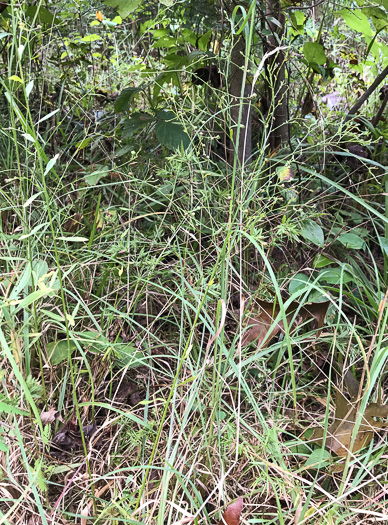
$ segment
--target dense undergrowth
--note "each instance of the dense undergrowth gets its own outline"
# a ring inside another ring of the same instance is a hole
[[[2,21],[6,45],[2,50],[1,111],[0,238],[0,361],[0,523],[129,523],[150,524],[217,523],[223,506],[243,495],[242,523],[374,523],[386,521],[387,447],[386,433],[387,281],[386,124],[364,125],[379,102],[377,95],[356,123],[345,120],[345,107],[328,108],[317,96],[317,112],[299,117],[303,80],[292,70],[289,143],[274,151],[267,146],[272,131],[271,111],[252,101],[254,145],[249,163],[229,162],[224,127],[232,101],[225,90],[192,83],[190,64],[178,65],[179,87],[171,78],[164,52],[150,44],[157,21],[144,27],[139,41],[100,2],[93,3],[119,25],[114,37],[99,25],[104,53],[96,49],[76,16],[57,20],[57,34],[12,2]],[[231,45],[227,43],[218,65],[227,86]],[[345,64],[330,83],[344,95]],[[252,340],[252,321],[259,326],[260,344]],[[83,24],[97,21],[85,7]],[[67,6],[70,14],[86,6]],[[143,25],[150,21],[139,13]]]

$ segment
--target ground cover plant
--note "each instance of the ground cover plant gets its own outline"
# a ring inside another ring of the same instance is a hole
[[[387,149],[388,3],[384,0],[351,2],[168,0],[56,0],[20,2],[0,2],[0,157],[0,523],[53,524],[320,524],[387,522],[387,510],[388,200]]]

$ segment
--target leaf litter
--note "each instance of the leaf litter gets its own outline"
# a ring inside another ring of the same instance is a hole
[[[57,419],[59,418],[59,411],[53,408],[51,408],[47,411],[43,411],[40,416],[41,421],[44,426],[53,422]]]
[[[376,420],[373,418],[384,418],[388,417],[388,405],[373,403],[369,403],[361,416],[360,411],[361,398],[359,398],[359,384],[350,371],[346,371],[344,381],[350,395],[350,400],[348,400],[343,393],[338,390],[335,396],[335,410],[334,421],[327,429],[325,445],[328,449],[341,457],[345,457],[349,454],[359,451],[370,443],[375,432],[387,426],[387,424]],[[322,447],[324,435],[324,427],[316,427],[310,439]],[[360,422],[355,435],[355,429],[359,419]]]
[[[69,420],[64,424],[54,436],[51,443],[50,454],[58,459],[64,459],[67,453],[81,449],[83,445],[81,431],[74,413]],[[137,385],[132,381],[124,380],[120,384],[115,390],[115,394],[111,401],[114,404],[122,404],[128,401],[130,405],[135,406],[141,401],[141,397],[138,391]],[[41,419],[43,424],[48,424],[53,422],[57,419],[61,420],[59,417],[59,412],[52,407],[46,412],[41,412]],[[91,439],[98,429],[96,423],[93,423],[82,426],[82,430],[85,440]],[[95,445],[99,447],[102,441],[100,436]],[[104,408],[100,413],[104,419],[106,415]]]
[[[247,323],[248,327],[243,336],[242,344],[245,345],[257,340],[257,348],[265,348],[269,343],[272,338],[276,336],[279,332],[284,333],[284,322],[281,318],[276,324],[274,323],[281,311],[279,304],[262,300],[255,300],[255,306],[257,306],[257,314],[253,315],[250,312],[247,317]],[[290,330],[300,325],[306,321],[310,321],[315,320],[317,327],[316,337],[319,337],[323,327],[326,314],[330,303],[329,301],[307,304],[302,306],[298,301],[292,301],[286,310],[286,319]]]
[[[82,448],[82,437],[80,428],[74,414],[60,429],[55,435],[52,440],[52,444],[50,450],[50,454],[55,457],[62,457],[65,453]],[[97,432],[97,425],[93,422],[92,424],[86,425],[81,428],[85,439],[90,438]]]

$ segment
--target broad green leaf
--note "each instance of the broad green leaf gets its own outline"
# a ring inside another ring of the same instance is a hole
[[[313,264],[313,268],[323,268],[331,264],[333,264],[333,261],[321,254],[318,254],[315,258]]]
[[[40,308],[41,309],[39,311],[40,315],[44,315],[48,317],[53,320],[63,323],[64,323],[65,319],[64,316],[61,316],[55,313],[45,309]]]
[[[310,241],[319,246],[322,247],[324,246],[324,234],[322,229],[315,221],[311,220],[307,220],[303,222],[301,229],[301,234],[305,239]]]
[[[345,284],[350,282],[354,279],[351,273],[345,270],[343,272],[341,268],[329,268],[320,271],[318,275],[318,280],[334,285],[338,285],[341,281]]]
[[[97,353],[105,353],[108,347],[113,345],[109,341],[107,337],[97,332],[90,331],[81,332],[77,333],[77,339],[80,344],[84,350],[93,351]]]
[[[27,17],[33,18],[36,16],[39,23],[53,24],[54,20],[54,15],[46,8],[40,5],[39,7],[37,6],[30,6],[27,8],[25,13]]]
[[[176,46],[176,39],[170,36],[166,36],[159,38],[153,45],[154,48],[164,48],[168,49],[173,47]]]
[[[155,121],[154,117],[144,113],[133,113],[130,118],[125,121],[122,132],[122,136],[125,138],[130,138],[137,132],[149,123]]]
[[[372,57],[376,60],[374,61],[379,61],[380,53],[380,47],[377,41],[375,35],[373,38],[365,36],[365,39],[368,45],[368,53],[371,53]],[[374,62],[369,60],[370,61],[365,61],[365,65],[370,65],[373,67],[377,66]]]
[[[142,88],[134,87],[128,87],[123,89],[117,98],[114,107],[115,112],[117,113],[129,110],[130,105],[136,94],[140,92]]]
[[[169,7],[173,6],[176,0],[159,0],[161,4],[165,5],[165,6]]]
[[[295,11],[291,13],[291,18],[295,24],[295,25],[299,27],[304,25],[306,18],[306,14],[302,11]]]
[[[363,14],[371,19],[374,26],[377,31],[379,31],[383,29],[387,26],[388,20],[388,19],[387,15],[385,11],[377,7],[372,7],[364,9],[363,10]]]
[[[176,119],[176,115],[171,111],[162,110],[157,113],[156,117],[161,120],[169,121],[173,121]]]
[[[210,30],[202,36],[198,41],[198,48],[205,53],[208,51],[209,43],[210,40],[212,35],[212,31]]]
[[[97,34],[91,34],[86,36],[81,39],[84,42],[94,42],[101,39],[101,36]]]
[[[388,239],[380,236],[378,238],[380,245],[381,248],[385,256],[388,256]]]
[[[39,259],[32,262],[32,269],[37,279],[41,279],[43,277],[47,274],[49,270],[48,265],[46,261],[41,259]],[[32,281],[30,281],[31,286],[32,285]]]
[[[51,364],[51,365],[55,366],[68,359],[68,340],[58,340],[58,341],[52,342],[47,345],[48,360]],[[71,354],[76,350],[76,346],[74,342],[70,341],[69,343],[70,353]]]
[[[182,145],[185,150],[190,144],[190,139],[179,123],[167,121],[158,121],[155,127],[155,133],[160,143],[168,148],[173,149],[179,149]]]
[[[320,448],[313,451],[308,457],[304,466],[312,468],[317,469],[323,468],[329,464],[331,455],[329,451],[325,449]]]
[[[94,138],[93,136],[85,138],[84,139],[76,143],[76,146],[78,150],[81,150],[87,147],[88,145]]]
[[[133,345],[125,343],[119,344],[114,344],[114,351],[117,359],[117,363],[120,367],[125,368],[123,367],[133,368],[146,365],[147,357]]]
[[[188,28],[186,28],[182,30],[182,38],[183,38],[185,42],[192,44],[194,46],[196,46],[197,40],[197,35],[195,32]]]
[[[337,240],[347,248],[359,250],[360,249],[365,249],[366,245],[365,241],[358,235],[357,235],[353,233],[345,233],[340,235],[337,239]]]
[[[170,30],[167,28],[160,28],[158,29],[150,30],[150,33],[155,37],[153,38],[158,39],[162,37],[167,36],[170,34]]]
[[[320,65],[325,65],[326,61],[325,51],[323,45],[316,42],[306,42],[303,48],[303,52],[306,59],[310,64],[314,63]]]
[[[343,9],[337,13],[342,17],[347,25],[352,29],[363,34],[364,36],[368,37],[372,37],[373,33],[369,22],[367,18],[361,10],[357,9],[353,11],[347,9]]]
[[[123,18],[125,18],[138,8],[142,1],[143,0],[103,0],[104,4],[112,7],[116,8],[119,14]]]
[[[381,50],[383,55],[384,55],[384,57],[388,58],[388,47],[384,42],[380,42],[379,46]]]
[[[171,83],[176,86],[178,79],[177,74],[175,70],[167,70],[156,77],[154,84],[153,98],[156,100],[164,84],[168,84]]]
[[[100,179],[108,175],[109,171],[109,166],[105,166],[100,169],[92,172],[92,173],[85,175],[85,182],[90,186],[94,186],[98,183]]]
[[[296,291],[300,289],[304,289],[306,285],[306,284],[309,280],[308,276],[302,273],[297,273],[292,279],[289,284],[289,292],[291,296],[295,291]]]
[[[18,281],[17,282],[17,283],[13,288],[9,296],[9,299],[13,300],[18,299],[19,295],[21,292],[23,290],[27,287],[31,279],[31,264],[28,262],[26,265],[24,270],[20,276]]]

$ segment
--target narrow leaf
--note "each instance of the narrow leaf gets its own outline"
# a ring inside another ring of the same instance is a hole
[[[44,176],[48,174],[54,166],[59,156],[59,154],[56,154],[52,159],[51,158],[47,164],[46,169],[44,173]]]

